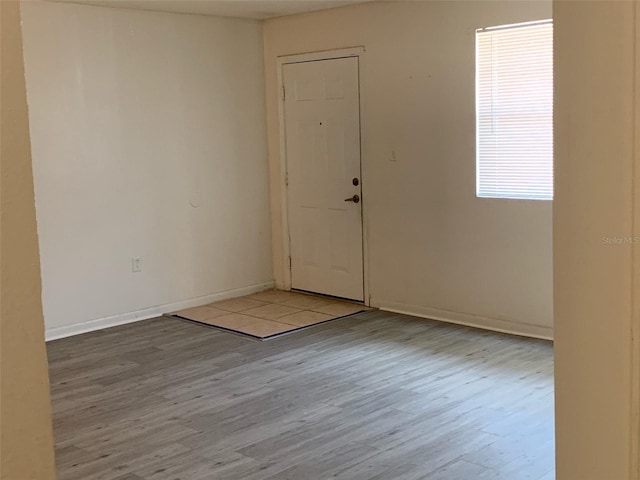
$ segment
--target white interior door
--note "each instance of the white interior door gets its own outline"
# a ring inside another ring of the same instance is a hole
[[[288,181],[288,216],[290,240],[292,288],[356,300],[364,301],[360,147],[359,78],[357,57],[288,64],[283,65],[285,93],[284,110],[285,116],[286,154]]]

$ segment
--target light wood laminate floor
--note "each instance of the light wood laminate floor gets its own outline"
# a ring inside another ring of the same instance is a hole
[[[59,480],[321,480],[333,478],[355,480],[397,480],[554,479],[552,346],[549,342],[526,339],[376,311],[372,311],[263,342],[164,317],[48,343]]]

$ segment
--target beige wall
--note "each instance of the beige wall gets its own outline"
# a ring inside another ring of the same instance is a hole
[[[640,372],[637,341],[633,346],[632,328],[638,335],[640,323],[640,224],[640,124],[636,123],[640,105],[635,89],[640,79],[634,63],[639,37],[634,35],[634,4],[630,2],[559,2],[554,2],[555,44],[555,83],[556,195],[554,205],[554,265],[557,459],[558,480],[638,479],[639,393],[637,389]]]
[[[550,1],[519,2],[410,2],[371,3],[266,21],[264,28],[268,132],[272,201],[274,274],[277,284],[284,285],[280,155],[276,56],[356,46],[365,46],[361,67],[363,147],[363,194],[368,242],[368,273],[371,305],[432,317],[510,331],[550,337],[552,333],[552,267],[551,202],[475,198],[475,29],[482,27],[551,18]]]
[[[1,68],[0,93],[0,287],[0,479],[5,480],[49,480],[55,478],[51,415],[41,299],[40,271],[36,227],[24,77],[19,6],[17,1],[1,0],[0,5],[0,50]]]
[[[262,25],[257,21],[31,1],[23,4],[23,27],[37,213],[42,262],[44,314],[49,338],[94,329],[267,288],[272,285],[271,245],[264,103]],[[141,257],[143,271],[132,274],[131,257]]]

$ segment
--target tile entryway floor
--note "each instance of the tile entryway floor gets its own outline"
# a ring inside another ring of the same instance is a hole
[[[361,304],[302,293],[274,290],[259,293],[174,312],[172,316],[247,335],[260,339],[264,339],[364,311],[370,310]]]

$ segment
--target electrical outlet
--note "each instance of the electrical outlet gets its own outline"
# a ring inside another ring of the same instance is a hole
[[[140,272],[142,271],[142,267],[141,258],[139,257],[132,257],[131,260],[131,266],[132,272]]]

